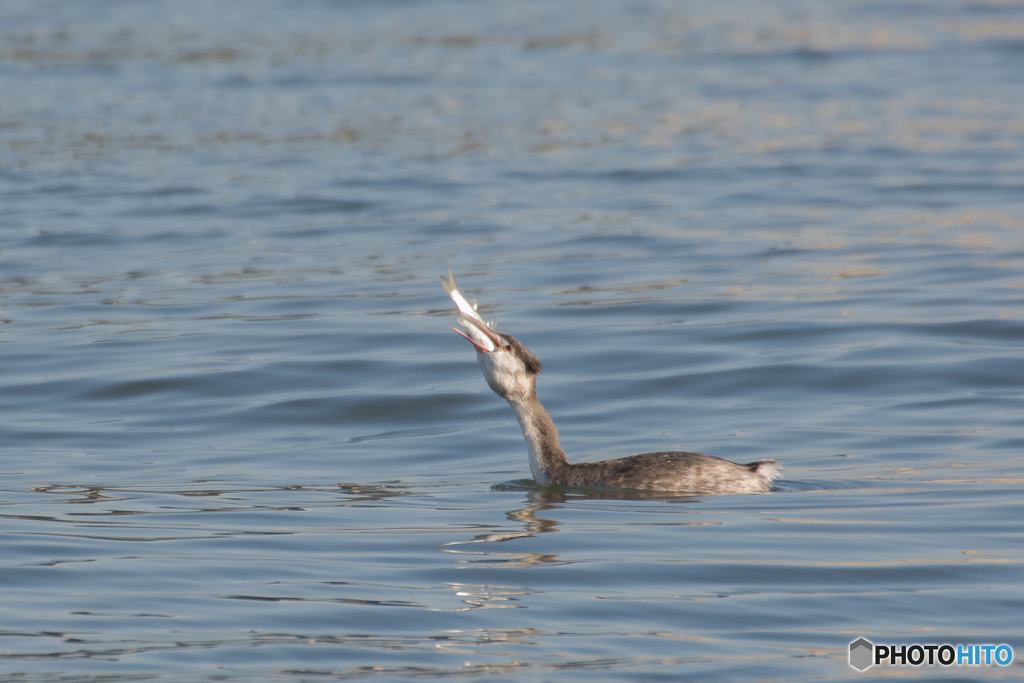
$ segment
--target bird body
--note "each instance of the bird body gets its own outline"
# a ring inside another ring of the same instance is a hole
[[[556,426],[536,395],[536,378],[542,367],[541,361],[513,337],[495,332],[476,311],[476,307],[459,292],[449,268],[449,279],[441,281],[461,312],[459,322],[466,330],[452,329],[472,343],[485,379],[494,392],[509,402],[517,417],[527,445],[531,473],[538,484],[577,487],[602,487],[701,494],[752,493],[770,491],[771,480],[779,475],[779,465],[774,459],[740,464],[701,453],[673,451],[640,454],[618,459],[587,463],[570,463],[559,442]]]

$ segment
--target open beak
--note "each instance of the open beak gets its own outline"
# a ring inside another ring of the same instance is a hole
[[[464,315],[459,318],[459,323],[465,326],[471,325],[482,334],[490,341],[492,348],[485,347],[468,334],[452,326],[451,329],[470,342],[476,349],[480,353],[490,353],[499,349],[508,350],[502,343],[497,334],[495,333],[482,322],[474,318]]]

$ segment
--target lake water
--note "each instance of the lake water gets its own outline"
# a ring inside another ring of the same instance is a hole
[[[455,676],[466,681],[860,681],[898,676],[940,680],[1020,679],[1024,673],[1024,4],[1014,1],[873,2],[461,1],[52,2],[7,0],[0,15],[0,680],[39,682],[411,680]],[[450,268],[489,318],[545,361],[538,388],[573,461],[660,450],[698,450],[741,462],[775,457],[786,469],[769,495],[680,497],[536,488],[513,412],[484,385],[472,348],[447,328],[456,318],[438,278]],[[875,643],[1008,643],[1017,653],[1011,666],[849,667],[848,645],[861,636]]]

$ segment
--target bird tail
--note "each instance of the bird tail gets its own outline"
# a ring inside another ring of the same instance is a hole
[[[771,481],[780,475],[781,466],[776,460],[764,460],[747,464],[746,467],[751,471],[764,477],[767,481]]]

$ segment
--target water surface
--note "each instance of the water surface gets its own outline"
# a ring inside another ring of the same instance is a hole
[[[0,12],[0,678],[22,681],[410,679],[458,676],[464,680],[869,680],[897,675],[958,680],[1020,678],[1024,484],[1024,83],[1024,7],[1018,3],[604,2],[261,2],[6,2]],[[437,278],[450,268],[501,331],[514,334],[546,363],[538,387],[572,460],[590,460],[658,450],[697,450],[736,460],[780,459],[785,475],[770,495],[702,497],[571,491],[533,487],[514,414],[483,383],[471,347],[447,329],[455,312]],[[847,645],[860,636],[879,643],[1009,643],[1019,655],[1011,667],[855,671],[847,665]]]

